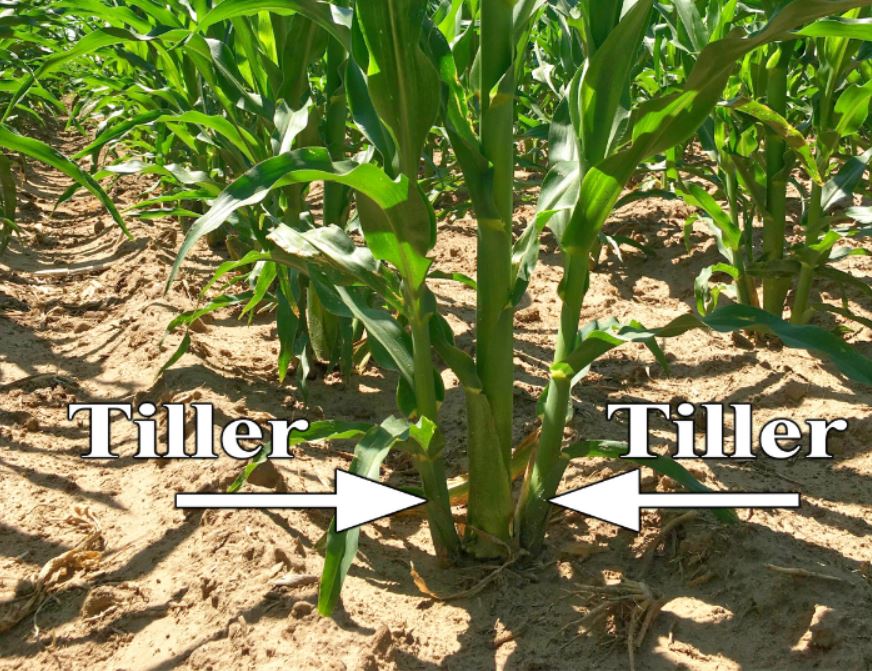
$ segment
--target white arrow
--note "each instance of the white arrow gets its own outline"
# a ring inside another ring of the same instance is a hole
[[[336,468],[335,475],[335,493],[178,493],[175,500],[177,508],[222,508],[226,509],[267,508],[283,509],[294,508],[334,508],[336,512],[336,530],[341,532],[425,503],[427,500]]]
[[[641,528],[641,509],[676,508],[799,508],[801,496],[797,493],[741,493],[719,492],[695,493],[642,493],[640,472],[638,469],[553,497],[550,502],[600,520],[638,532]]]

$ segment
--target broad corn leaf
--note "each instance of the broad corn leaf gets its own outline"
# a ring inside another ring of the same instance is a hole
[[[262,202],[272,190],[288,185],[323,180],[343,184],[352,188],[365,197],[366,206],[373,205],[377,216],[370,217],[363,225],[366,240],[375,257],[390,262],[400,269],[404,276],[417,286],[424,280],[430,263],[425,255],[431,244],[430,222],[423,231],[420,227],[407,226],[408,216],[419,216],[422,211],[432,218],[432,211],[422,199],[419,189],[404,177],[393,180],[379,168],[373,164],[334,163],[324,148],[305,148],[265,160],[236,180],[216,198],[209,211],[197,220],[188,233],[180,249],[168,280],[167,287],[172,283],[183,260],[197,240],[219,227],[238,209]]]
[[[92,176],[87,173],[74,163],[42,141],[20,135],[3,124],[0,124],[0,146],[8,150],[20,153],[37,160],[58,170],[92,193],[103,205],[120,228],[128,237],[132,237],[112,201]]]
[[[400,172],[409,176],[415,175],[424,142],[438,115],[440,95],[438,74],[419,46],[426,5],[425,0],[381,0],[377,2],[359,2],[356,7],[356,13],[368,52],[367,76],[371,98],[380,118],[390,130],[397,145]]]

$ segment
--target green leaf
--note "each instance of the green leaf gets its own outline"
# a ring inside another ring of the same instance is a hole
[[[791,324],[762,310],[744,305],[728,305],[705,316],[685,315],[677,318],[664,327],[648,330],[638,324],[622,325],[614,322],[607,328],[602,328],[595,322],[576,348],[561,362],[551,368],[559,373],[563,369],[565,375],[576,375],[597,358],[612,349],[627,342],[634,342],[679,336],[693,329],[710,329],[724,333],[743,330],[765,331],[778,337],[787,347],[804,349],[824,359],[832,361],[840,372],[850,379],[867,384],[872,384],[872,361],[858,352],[834,334],[819,327]],[[729,266],[718,267],[720,271],[729,272]]]
[[[626,343],[639,342],[646,344],[665,368],[667,364],[655,341],[658,332],[645,329],[642,325],[635,321],[628,324],[621,323],[614,319],[591,322],[579,331],[577,347],[562,361],[555,364],[551,368],[558,373],[575,376],[583,371],[598,358],[607,352]]]
[[[370,164],[359,165],[349,162],[334,163],[325,148],[304,148],[268,159],[258,164],[225,188],[213,203],[209,211],[193,224],[181,246],[167,282],[167,290],[171,285],[182,262],[197,240],[219,227],[238,209],[262,202],[272,190],[288,185],[322,180],[339,183],[353,188],[363,195],[370,210],[379,209],[382,216],[375,222],[375,214],[363,228],[369,248],[376,257],[393,263],[411,283],[417,286],[425,279],[430,262],[425,256],[432,243],[431,228],[429,220],[422,227],[415,213],[416,208],[422,207],[420,190],[403,176],[393,181],[377,166]]]
[[[691,45],[696,52],[701,51],[707,44],[709,40],[708,33],[697,8],[697,3],[693,0],[674,0],[674,4],[680,20],[691,41]]]
[[[578,458],[595,457],[613,459],[623,459],[629,450],[627,444],[621,441],[587,440],[574,443],[563,450],[558,468],[563,472],[569,461]],[[695,478],[679,463],[671,458],[663,456],[657,456],[653,458],[639,459],[632,458],[625,461],[631,461],[650,468],[659,474],[669,477],[683,486],[690,492],[704,493],[713,491],[701,483]],[[732,509],[713,509],[713,513],[721,521],[727,523],[736,523],[738,518]]]
[[[0,147],[29,156],[58,170],[92,193],[103,205],[117,224],[130,240],[132,237],[117,210],[109,197],[92,176],[84,171],[77,165],[62,155],[44,142],[18,134],[4,124],[0,124]]]
[[[822,195],[822,208],[825,213],[829,212],[841,202],[851,197],[855,189],[862,179],[872,158],[872,147],[862,154],[851,158],[847,161],[837,175],[832,178],[825,184]]]
[[[537,222],[541,222],[551,230],[558,239],[562,238],[569,223],[573,208],[578,199],[578,195],[581,184],[581,171],[577,161],[561,161],[554,164],[547,173],[542,185],[537,206]]]
[[[434,443],[433,440],[438,431],[438,426],[433,421],[426,417],[421,417],[416,423],[409,426],[410,438],[415,442],[422,453],[431,456],[437,456],[432,453],[431,447],[437,449],[441,448],[439,442]]]
[[[840,94],[835,106],[836,124],[833,130],[837,138],[847,138],[857,133],[864,124],[870,113],[870,98],[872,98],[872,80],[863,85],[850,85]]]
[[[736,109],[760,121],[785,140],[790,147],[797,153],[810,177],[820,185],[823,180],[814,157],[804,135],[792,125],[782,116],[767,106],[757,101],[740,98],[729,103],[729,107]]]
[[[610,33],[591,59],[580,81],[576,100],[570,99],[570,105],[577,105],[572,116],[578,119],[578,131],[584,165],[593,165],[606,157],[618,131],[616,121],[620,121],[621,100],[625,96],[637,58],[637,54],[651,19],[653,0],[639,0]]]
[[[149,21],[136,14],[131,8],[122,5],[108,6],[97,0],[76,0],[75,2],[65,1],[54,3],[58,8],[70,8],[78,17],[87,16],[95,17],[107,22],[114,27],[122,28],[130,27],[142,33],[148,32],[153,26]]]
[[[872,18],[863,18],[855,19],[839,17],[832,17],[814,23],[794,32],[801,37],[824,38],[844,38],[868,41],[872,40]],[[854,5],[864,5],[867,4],[858,2]]]
[[[395,153],[395,148],[386,128],[380,119],[374,107],[367,85],[366,77],[357,64],[349,60],[346,67],[345,76],[345,86],[347,99],[352,118],[360,131],[364,136],[376,149],[380,153],[386,165],[392,165]]]
[[[122,136],[130,130],[153,121],[162,115],[163,110],[153,110],[137,115],[118,124],[116,124],[100,133],[94,140],[84,148],[71,157],[75,160],[82,158],[101,148],[106,144],[111,141]]]
[[[377,2],[358,2],[355,11],[368,51],[367,75],[370,95],[380,118],[390,130],[397,145],[400,172],[410,177],[416,176],[424,142],[439,113],[439,79],[436,70],[420,48],[421,32],[426,13],[426,0],[381,0]]]
[[[300,320],[291,308],[292,303],[295,303],[287,269],[283,269],[279,274],[279,283],[276,293],[278,304],[276,315],[276,322],[280,346],[278,360],[279,381],[283,382],[295,353],[295,347]]]
[[[198,22],[198,29],[203,32],[212,25],[235,18],[256,15],[262,12],[269,12],[278,15],[301,14],[328,32],[342,44],[347,50],[350,46],[350,35],[351,15],[350,10],[336,3],[317,0],[223,0]]]
[[[188,351],[191,342],[190,333],[186,331],[178,347],[166,362],[160,368],[156,376],[157,379],[165,372],[181,359],[184,354]]]
[[[335,518],[328,533],[324,565],[322,574],[318,600],[318,612],[326,616],[331,615],[338,602],[342,585],[358,549],[360,527],[341,532],[335,531]],[[356,446],[353,460],[348,471],[359,476],[375,480],[379,477],[380,466],[394,445],[399,441],[406,441],[409,436],[409,427],[407,421],[392,417],[384,421],[381,425],[372,427]]]
[[[654,331],[656,337],[674,337],[696,328],[705,328],[724,333],[742,330],[753,330],[769,332],[779,338],[785,346],[805,350],[833,363],[839,371],[849,379],[865,384],[872,384],[872,361],[860,353],[831,332],[816,326],[791,324],[762,310],[744,305],[730,305],[719,309],[704,318],[689,314],[676,319],[668,325]]]
[[[736,226],[731,218],[707,191],[695,183],[686,183],[684,187],[686,191],[679,190],[678,194],[691,206],[701,209],[709,216],[720,233],[726,250],[721,251],[734,252],[739,249],[742,239],[742,230]]]
[[[734,281],[739,279],[739,269],[729,264],[720,263],[708,266],[702,269],[694,282],[694,289],[697,311],[702,315],[708,314],[717,307],[721,294],[736,295],[735,286],[721,283],[710,284],[712,273],[721,272],[728,274]]]
[[[624,4],[623,0],[580,0],[580,13],[584,27],[583,35],[586,51],[590,54],[594,54],[604,43],[621,18],[622,9]]]
[[[323,420],[310,422],[308,430],[303,431],[295,430],[289,436],[288,448],[306,442],[312,442],[320,440],[348,440],[362,437],[373,428],[372,424],[364,422],[356,422],[336,420]]]
[[[255,250],[251,250],[243,257],[237,260],[233,260],[227,261],[218,266],[210,279],[199,292],[200,297],[205,296],[206,292],[223,277],[228,273],[239,268],[265,260],[269,258],[269,254]]]
[[[217,297],[204,306],[191,311],[181,313],[171,320],[166,329],[167,333],[171,333],[181,326],[187,326],[199,320],[204,316],[221,309],[238,304],[246,300],[250,297],[250,293],[245,293],[240,295],[223,295]]]
[[[283,224],[276,227],[267,238],[278,247],[271,252],[271,257],[278,262],[292,266],[311,276],[322,274],[334,285],[364,285],[369,287],[389,305],[399,310],[401,306],[396,287],[392,286],[388,277],[380,271],[380,265],[368,248],[356,245],[346,232],[334,225],[315,228],[301,233]]]
[[[226,489],[226,493],[235,493],[247,482],[253,472],[262,464],[266,462],[271,451],[271,446],[266,442],[258,451],[256,455],[245,465],[240,473]]]
[[[359,294],[344,287],[336,287],[336,291],[355,317],[363,323],[369,336],[380,345],[410,386],[414,388],[414,367],[411,340],[407,333],[400,326],[395,318],[386,311],[369,306],[366,301]]]
[[[428,274],[428,278],[447,280],[453,281],[463,285],[473,290],[476,290],[477,284],[475,280],[464,273],[458,272],[448,272],[433,270]]]

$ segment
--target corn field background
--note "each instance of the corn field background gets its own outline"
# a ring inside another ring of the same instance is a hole
[[[854,0],[48,0],[0,1],[0,668],[199,669],[872,669],[872,419],[872,267],[866,247],[872,216],[872,1]],[[831,460],[671,460],[676,428],[664,419],[650,422],[656,459],[641,464],[645,491],[799,491],[804,505],[794,511],[646,511],[641,535],[549,506],[550,496],[627,470],[627,422],[605,420],[606,403],[682,403],[753,403],[755,427],[773,419],[847,418],[851,429],[830,439]],[[69,402],[213,403],[217,421],[309,418],[312,428],[292,438],[293,460],[271,461],[268,442],[251,461],[136,460],[137,430],[131,423],[113,425],[114,461],[85,460],[88,423],[66,419]],[[331,491],[337,467],[425,496],[427,506],[339,534],[328,511],[176,510],[176,491]]]

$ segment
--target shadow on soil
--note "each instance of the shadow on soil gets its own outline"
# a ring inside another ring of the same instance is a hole
[[[468,564],[447,570],[409,539],[422,522],[406,516],[365,531],[350,575],[380,586],[384,591],[418,600],[418,609],[468,622],[453,651],[438,664],[426,661],[413,644],[396,646],[391,655],[399,670],[580,669],[627,669],[627,612],[617,612],[593,632],[578,631],[587,600],[578,587],[623,579],[643,581],[658,597],[697,604],[692,612],[670,607],[654,620],[636,658],[639,669],[694,668],[695,655],[724,657],[745,669],[872,668],[872,644],[865,615],[872,611],[872,594],[867,565],[827,548],[826,535],[847,533],[862,539],[872,535],[870,521],[827,507],[836,502],[872,507],[869,478],[850,468],[850,460],[868,449],[863,437],[872,435],[872,418],[852,418],[852,432],[837,444],[838,454],[831,466],[847,484],[838,497],[816,475],[818,465],[800,461],[763,467],[754,462],[714,464],[716,478],[726,489],[747,484],[749,474],[764,489],[800,488],[808,500],[801,512],[819,523],[818,537],[804,539],[750,522],[721,527],[705,515],[670,532],[650,562],[640,560],[652,532],[639,540],[632,534],[563,515],[552,525],[545,553],[505,567]],[[172,368],[149,394],[155,398],[195,388],[262,413],[290,419],[301,410],[288,391],[272,383],[215,370],[204,363]],[[593,365],[591,380],[577,389],[575,427],[586,437],[624,439],[626,426],[606,421],[601,411],[606,400],[639,401],[638,361],[608,358]],[[392,412],[396,378],[378,373],[343,385],[320,379],[312,382],[309,412],[337,419],[376,421]],[[682,284],[673,273],[656,274],[673,265],[632,258],[618,268],[608,259],[599,270],[614,272],[619,291],[626,296],[643,277],[667,283],[671,296],[688,299],[689,278],[714,259],[711,250],[687,257],[681,246],[652,245],[661,261],[682,261]],[[131,581],[146,575],[202,529],[202,515],[194,513],[93,578],[95,585]],[[14,362],[22,359],[20,346],[39,350],[60,374],[87,379],[100,373],[100,364],[60,355],[55,345],[18,323],[0,316],[0,356]],[[52,636],[54,646],[105,641],[119,631],[133,635],[172,613],[179,594],[163,602],[107,618],[77,637]],[[65,476],[15,465],[0,457],[0,470],[49,490],[59,490],[112,509],[121,506],[110,493],[83,491]],[[250,626],[265,619],[287,621],[299,601],[315,602],[315,590],[309,588],[289,594],[268,590],[258,602],[234,614]],[[800,653],[798,643],[820,607],[830,608],[825,621],[841,639],[865,640],[865,658],[833,647]],[[29,563],[36,567],[68,548],[0,523],[0,556],[17,557],[16,547],[27,547]],[[755,352],[742,352],[698,365],[674,363],[670,374],[687,380],[758,365]],[[39,616],[40,627],[50,630],[79,617],[86,590],[63,591]],[[520,440],[535,417],[536,391],[545,380],[525,370],[519,380],[515,440]],[[167,671],[183,664],[200,645],[228,636],[228,624],[217,624],[177,653],[148,667],[153,671]],[[0,639],[0,657],[36,655],[45,641],[23,640],[30,618]],[[731,392],[728,402],[765,397],[786,373],[762,370],[755,382]],[[292,537],[312,552],[314,543],[282,514],[267,510],[259,517],[270,531]],[[466,432],[461,419],[446,424],[447,455],[455,472],[466,470],[460,458]],[[522,339],[518,358],[545,371],[552,355],[547,347]],[[2,451],[42,451],[54,460],[75,457],[67,452],[2,438]],[[298,459],[348,458],[346,446],[322,448],[305,445],[298,449]],[[340,608],[334,625],[366,636],[376,629]],[[470,592],[449,602],[450,609],[420,591],[412,576],[411,561],[429,590],[441,595]],[[461,391],[451,389],[442,407],[447,416],[463,418]],[[119,448],[126,456],[100,467],[122,469],[132,465],[130,435]],[[767,564],[826,574],[831,578],[798,577],[767,568]],[[399,457],[390,460],[396,482],[412,477],[410,467]],[[470,324],[469,307],[444,299],[450,313]],[[51,435],[84,440],[81,429],[47,427]],[[817,398],[852,399],[850,395],[815,387],[807,393]],[[325,531],[329,518],[317,512],[307,518]],[[666,435],[673,426],[654,419],[652,429]],[[584,559],[567,550],[581,545],[591,548]],[[71,312],[81,306],[58,300],[57,308]],[[90,354],[112,345],[110,340],[95,343]],[[26,375],[40,375],[40,366],[24,366]],[[755,567],[753,572],[736,570],[738,562]],[[219,410],[215,421],[224,423],[231,418]],[[462,347],[469,344],[468,334],[458,339]],[[397,543],[380,544],[379,535]],[[4,410],[4,421],[16,418]]]

